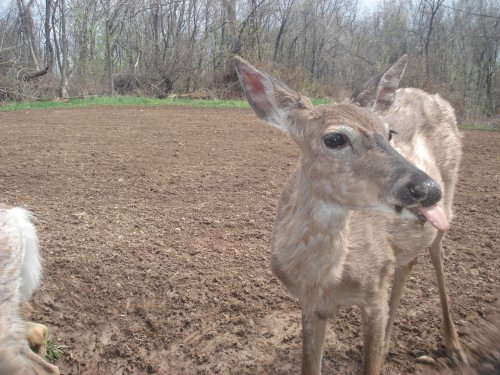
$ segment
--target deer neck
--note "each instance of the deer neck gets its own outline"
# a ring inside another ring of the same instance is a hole
[[[274,273],[283,281],[291,293],[303,300],[309,300],[314,307],[321,299],[321,290],[341,279],[347,254],[347,248],[346,244],[350,211],[339,204],[322,199],[311,187],[314,182],[303,169],[299,168],[287,189],[278,211],[277,220],[273,229],[271,262]],[[311,288],[314,284],[318,287],[312,295]]]
[[[339,235],[346,229],[351,210],[338,202],[331,199],[331,197],[325,197],[316,187],[316,185],[324,182],[318,182],[313,173],[309,173],[305,168],[300,168],[298,176],[296,209],[301,209],[303,214],[307,216],[307,221],[320,230],[334,236]]]
[[[348,230],[348,225],[351,211],[347,208],[334,201],[328,200],[318,194],[313,188],[314,184],[313,177],[301,170],[298,179],[298,191],[295,209],[303,221],[306,225],[302,236],[302,244],[308,254],[323,259],[325,265],[341,267],[347,251],[346,245],[346,241]]]

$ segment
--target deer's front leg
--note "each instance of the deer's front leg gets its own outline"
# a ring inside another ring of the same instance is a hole
[[[396,312],[399,306],[402,297],[404,293],[405,287],[413,266],[417,263],[417,259],[412,260],[409,264],[397,267],[394,273],[394,276],[389,305],[389,315],[386,327],[385,335],[384,352],[383,356],[386,357],[389,351],[390,343]]]
[[[431,256],[431,260],[435,270],[441,305],[443,316],[443,331],[447,353],[453,363],[457,364],[461,363],[468,364],[468,360],[461,346],[453,320],[451,316],[449,299],[445,279],[441,244],[444,233],[440,232],[434,241],[429,250]]]
[[[388,315],[387,299],[381,297],[376,303],[370,306],[366,306],[362,307],[362,314],[364,335],[363,346],[364,357],[363,370],[363,375],[379,375],[384,359],[384,351],[385,333]]]
[[[303,343],[302,372],[303,375],[319,375],[321,371],[322,354],[327,320],[321,317],[314,311],[305,311],[303,308],[302,313]]]

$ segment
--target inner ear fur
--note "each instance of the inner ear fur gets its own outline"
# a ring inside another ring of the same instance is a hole
[[[287,132],[289,131],[290,123],[287,116],[292,115],[294,110],[303,109],[313,109],[311,101],[305,96],[289,88],[286,84],[266,73],[259,70],[240,57],[236,56],[234,62],[236,71],[245,93],[247,100],[259,118],[265,121],[269,124]]]

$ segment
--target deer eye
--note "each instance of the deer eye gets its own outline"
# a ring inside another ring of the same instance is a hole
[[[345,135],[341,133],[328,133],[323,137],[324,143],[328,148],[334,149],[343,147],[349,143],[349,140],[346,135]]]
[[[391,141],[393,136],[391,135],[396,134],[397,134],[397,131],[391,129],[390,131],[389,129],[389,133],[388,140]]]

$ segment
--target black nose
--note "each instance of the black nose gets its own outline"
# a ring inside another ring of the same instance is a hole
[[[438,202],[441,198],[441,191],[440,186],[433,180],[429,178],[419,182],[411,182],[406,185],[407,193],[414,201],[419,203],[421,206],[425,207],[430,206]]]

